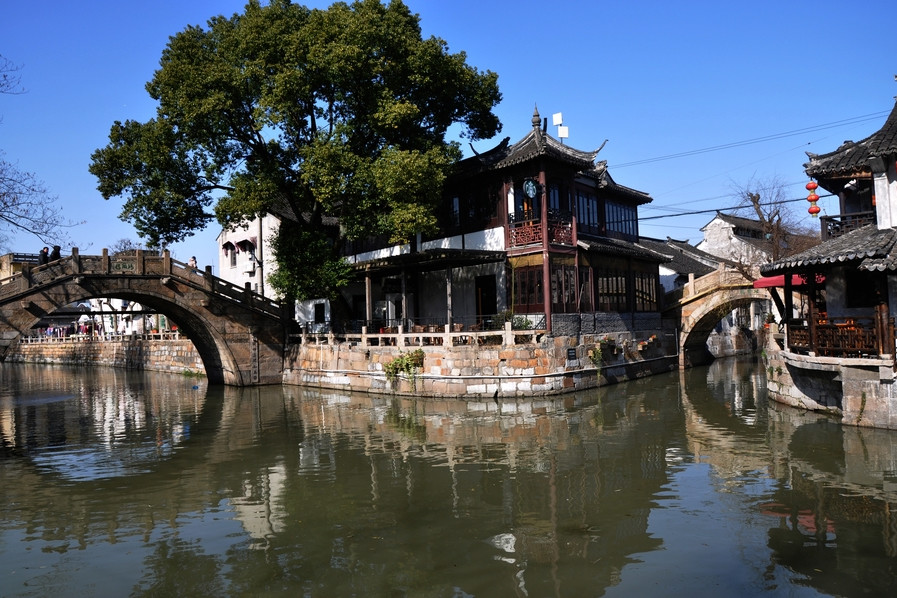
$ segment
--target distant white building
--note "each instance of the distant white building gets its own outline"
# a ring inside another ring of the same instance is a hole
[[[271,285],[268,279],[278,268],[269,241],[279,231],[280,219],[276,216],[267,214],[233,230],[224,230],[217,236],[219,261],[219,277],[243,288],[249,282],[251,290],[266,297],[279,298],[278,294]],[[331,312],[329,301],[322,298],[296,302],[296,320],[304,325],[310,330],[324,332],[329,325]]]
[[[703,240],[697,244],[696,248],[706,253],[731,262],[758,268],[762,264],[768,263],[771,259],[770,241],[766,236],[763,226],[760,221],[721,213],[717,213],[715,217],[701,229],[704,236]]]
[[[148,333],[154,330],[162,331],[171,329],[173,325],[164,314],[150,313],[140,304],[117,298],[95,298],[89,300],[92,324],[92,330],[104,334],[119,334],[124,335]]]
[[[269,249],[269,240],[279,227],[279,219],[272,215],[265,215],[233,230],[222,230],[218,237],[219,277],[241,287],[249,283],[252,291],[267,297],[277,296],[266,278],[276,269],[274,260]]]

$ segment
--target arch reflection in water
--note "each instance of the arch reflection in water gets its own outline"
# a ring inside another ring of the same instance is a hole
[[[699,593],[711,586],[736,594],[842,594],[894,591],[893,502],[894,434],[838,427],[816,416],[766,406],[763,373],[751,362],[731,362],[554,399],[481,401],[419,400],[294,388],[194,388],[193,380],[163,375],[0,366],[5,389],[0,400],[4,448],[0,480],[7,494],[0,514],[5,595],[39,595],[83,590],[96,594],[96,578],[107,580],[114,594],[302,593],[309,595],[553,596],[652,593]]]

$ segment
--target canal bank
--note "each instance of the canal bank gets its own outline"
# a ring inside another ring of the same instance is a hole
[[[844,358],[794,352],[787,349],[785,335],[779,333],[777,327],[767,340],[763,354],[767,377],[767,386],[770,399],[788,406],[824,413],[835,417],[841,424],[897,430],[897,372],[892,354]]]
[[[337,342],[306,338],[287,347],[284,364],[284,384],[413,396],[527,397],[558,394],[597,387],[672,371],[679,367],[674,334],[651,334],[640,340],[609,334],[598,336],[548,336],[536,333],[523,334],[508,330],[505,335],[529,336],[529,342],[492,336],[455,343],[450,332],[428,339],[400,334],[390,340],[361,338]]]
[[[638,379],[675,370],[679,367],[678,336],[675,330],[650,329],[633,333],[626,330],[550,337],[542,331],[506,329],[466,335],[445,330],[437,333],[401,332],[336,336],[332,334],[296,336],[284,349],[282,384],[410,396],[495,398],[555,395]],[[5,356],[8,362],[103,366],[129,369],[203,375],[203,361],[189,340],[175,333],[96,337],[76,335],[64,338],[24,337]],[[751,351],[750,343],[717,342],[711,348],[717,357]]]
[[[521,397],[557,394],[622,382],[675,370],[678,358],[673,335],[665,340],[655,334],[641,341],[607,335],[599,339],[587,338],[582,342],[572,337],[544,337],[533,335],[533,343],[507,345],[485,339],[483,344],[448,346],[436,343],[402,347],[387,344],[367,346],[352,342],[325,343],[305,342],[290,344],[285,348],[283,383],[288,385],[436,397],[455,396],[491,397],[496,395]],[[127,369],[203,375],[203,361],[187,338],[163,338],[158,335],[129,335],[101,338],[75,336],[64,338],[24,338],[11,348],[5,360],[14,363],[43,363],[84,366],[104,366]]]
[[[138,335],[118,335],[102,338],[85,335],[75,335],[63,338],[41,338],[29,337],[21,338],[8,352],[4,361],[22,363],[42,363],[85,366],[104,366],[134,370],[143,370],[203,376],[205,371],[201,358],[190,340],[175,333]]]

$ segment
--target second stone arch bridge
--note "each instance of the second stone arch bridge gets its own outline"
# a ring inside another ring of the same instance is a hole
[[[679,362],[680,370],[709,362],[713,359],[707,347],[708,338],[722,318],[735,309],[771,299],[771,295],[766,289],[754,288],[752,281],[736,270],[725,268],[721,268],[702,277],[691,280],[673,296],[673,301],[667,304],[664,317],[677,320],[679,327]]]
[[[133,256],[111,256],[105,248],[101,255],[83,255],[75,248],[70,256],[41,266],[24,265],[22,272],[0,281],[0,360],[21,335],[26,335],[45,316],[66,305],[95,298],[116,298],[138,303],[170,318],[193,343],[203,362],[210,383],[245,386],[282,383],[283,347],[293,324],[291,307],[255,293],[247,286],[242,288],[212,275],[210,266],[202,272],[171,258],[167,250],[160,256],[137,250]]]

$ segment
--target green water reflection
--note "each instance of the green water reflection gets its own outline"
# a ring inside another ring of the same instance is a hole
[[[0,365],[0,428],[4,445],[0,457],[0,593],[4,596],[428,596],[835,595],[897,595],[897,486],[897,433],[841,427],[822,417],[766,404],[763,371],[749,361],[720,361],[711,366],[552,399],[480,401],[400,399],[287,387],[253,389],[211,388],[193,379],[156,374],[12,364]]]

